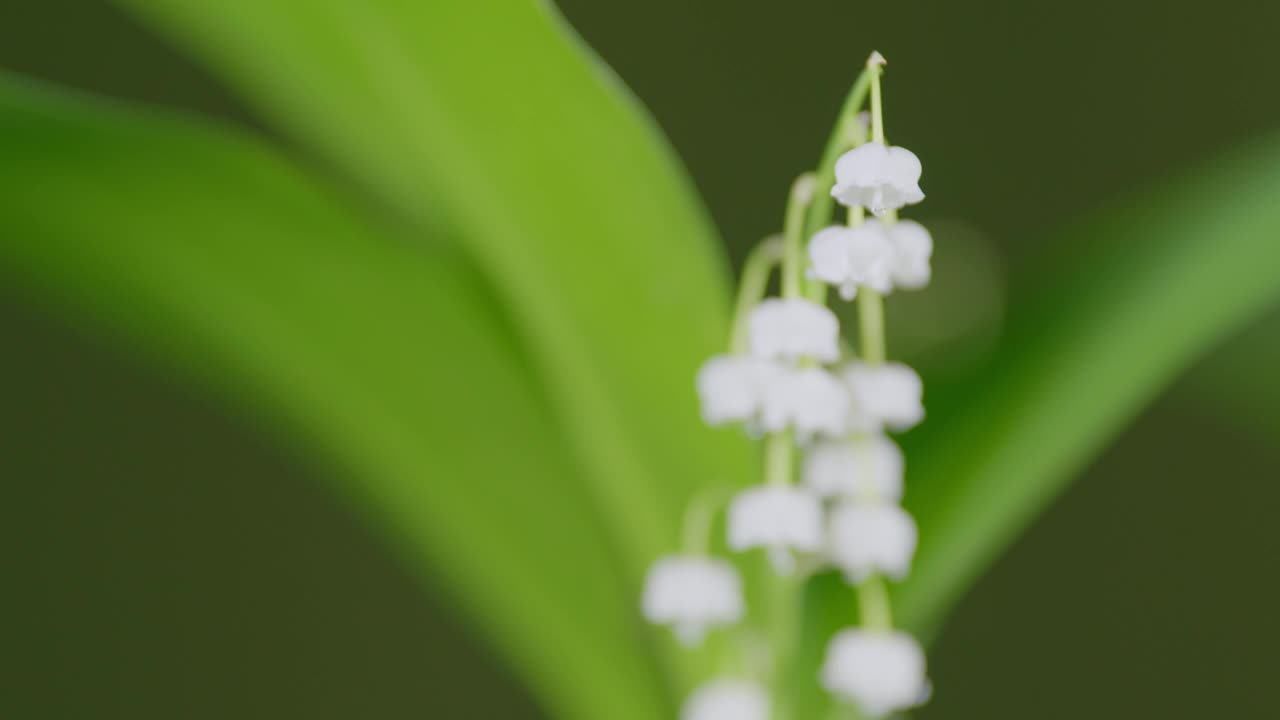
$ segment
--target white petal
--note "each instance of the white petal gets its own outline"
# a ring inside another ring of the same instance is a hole
[[[822,506],[818,497],[796,487],[763,485],[749,488],[739,493],[731,503],[728,516],[728,544],[735,552],[753,548],[788,549],[811,552],[821,549],[823,541]]]
[[[922,166],[920,161],[914,153],[906,148],[896,146],[887,148],[887,154],[885,171],[887,183],[904,191],[914,186],[918,191],[918,185],[922,172]]]
[[[775,546],[767,549],[767,555],[771,565],[776,573],[781,576],[791,576],[795,571],[797,563],[794,555],[791,551],[784,548]]]
[[[812,265],[811,276],[838,287],[842,297],[847,300],[856,296],[858,286],[869,287],[879,292],[888,292],[892,289],[893,249],[887,228],[874,220],[853,228],[834,226],[819,231],[810,241],[809,254]]]
[[[772,379],[764,397],[761,417],[762,425],[768,431],[776,432],[791,427],[803,438],[819,433],[839,435],[844,432],[850,406],[847,387],[831,374],[818,368],[782,371]]]
[[[745,609],[741,579],[733,565],[724,560],[696,555],[670,555],[659,559],[650,569],[646,577],[641,609],[647,619],[655,623],[672,625],[683,642],[697,644],[706,629],[736,623],[743,617]]]
[[[853,149],[841,156],[836,163],[836,182],[831,192],[832,196],[846,206],[862,206],[877,214],[919,202],[925,197],[918,184],[922,169],[919,159],[909,150],[899,147],[886,147],[880,143],[870,142]]]
[[[849,391],[851,408],[850,423],[856,419],[873,419],[892,429],[905,430],[919,423],[925,417],[922,402],[923,386],[919,376],[908,366],[898,363],[890,363],[873,367],[858,363],[850,363],[843,371],[842,376]]]
[[[849,228],[837,226],[830,226],[816,233],[810,241],[808,248],[813,277],[829,284],[838,285],[848,280],[850,269],[849,238]]]
[[[837,634],[829,644],[821,673],[822,684],[830,691],[858,705],[871,716],[878,717],[917,706],[927,699],[929,691],[924,651],[910,635],[900,632],[857,629],[846,629]]]
[[[889,150],[882,144],[874,142],[868,142],[850,150],[837,159],[835,169],[836,181],[833,195],[843,187],[866,187],[883,184],[887,165],[890,158]]]
[[[849,261],[849,276],[858,284],[883,293],[890,291],[892,287],[891,277],[893,258],[893,250],[886,227],[876,220],[870,220],[862,225],[851,229],[848,241]]]
[[[904,220],[896,223],[890,227],[889,238],[893,254],[892,273],[893,281],[896,286],[908,289],[919,289],[928,284],[931,276],[930,260],[933,252],[933,241],[928,231],[918,223],[910,220]]]
[[[771,712],[769,694],[764,688],[757,684],[745,681],[722,679],[707,684],[699,688],[687,699],[682,708],[680,716],[681,720],[768,720]]]
[[[765,395],[774,375],[781,371],[773,362],[748,355],[718,355],[707,361],[699,371],[696,381],[704,422],[714,426],[736,421],[749,422],[757,418],[762,408]]]
[[[909,572],[917,544],[917,528],[911,516],[897,505],[885,503],[864,504],[855,502],[846,502],[837,507],[831,514],[829,552],[834,563],[844,571],[852,583],[858,583],[873,573],[880,573],[896,580],[904,579]]]
[[[766,300],[753,309],[749,320],[750,342],[753,355],[768,359],[798,360],[806,356],[825,362],[832,362],[839,358],[839,323],[833,312],[823,305],[799,298],[781,299],[774,298]]]
[[[814,444],[807,453],[804,464],[803,479],[806,486],[823,497],[875,498],[884,501],[898,502],[901,498],[903,489],[904,458],[900,448],[888,437],[879,434],[868,437],[824,440]]]

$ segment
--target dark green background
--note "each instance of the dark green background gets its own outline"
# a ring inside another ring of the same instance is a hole
[[[0,718],[538,718],[527,696],[445,604],[420,587],[325,489],[326,470],[276,448],[269,433],[219,403],[0,287]],[[1243,138],[1280,127],[1279,5],[1254,1],[1173,2],[746,2],[742,0],[562,1],[574,24],[645,101],[684,158],[738,261],[752,241],[775,229],[790,177],[813,162],[846,86],[870,47],[889,56],[889,129],[926,161],[924,221],[964,221],[998,249],[1012,304],[1068,249],[1052,244],[1052,229],[1091,208],[1110,204]],[[1219,389],[1218,374],[1274,336],[1266,322],[1214,355],[1144,414],[964,600],[930,658],[938,699],[921,718],[1275,717],[1279,536],[1273,519],[1280,501],[1279,408],[1237,401]],[[80,0],[0,0],[0,66],[99,92],[212,113],[263,133],[250,114],[198,68],[108,5]],[[1253,382],[1274,385],[1266,364]]]

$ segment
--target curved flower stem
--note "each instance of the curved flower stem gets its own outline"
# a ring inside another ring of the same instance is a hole
[[[772,571],[769,588],[768,633],[774,654],[773,675],[774,720],[788,720],[790,715],[787,664],[796,646],[799,627],[800,582],[795,577]],[[784,221],[784,247],[782,271],[782,297],[796,298],[801,297],[805,256],[803,240],[805,215],[814,195],[815,177],[807,173],[797,178],[791,189]],[[788,430],[771,434],[767,437],[765,451],[765,484],[772,486],[784,487],[793,485],[796,449],[795,433]]]
[[[836,124],[824,150],[816,174],[816,191],[805,220],[804,237],[811,237],[830,223],[834,212],[834,199],[831,194],[835,181],[835,165],[843,153],[866,142],[867,128],[859,114],[861,107],[867,96],[871,85],[871,73],[865,69],[859,76],[847,97]],[[826,303],[827,286],[819,280],[811,280],[806,283],[805,296],[813,302]],[[855,224],[852,210],[849,219],[850,227],[862,222],[862,209],[856,208],[857,220]]]
[[[800,297],[802,292],[803,270],[805,266],[804,227],[806,212],[814,198],[816,183],[815,175],[806,172],[795,180],[791,189],[784,222],[784,254],[782,278],[782,297],[787,298]]]
[[[784,255],[784,243],[781,235],[774,235],[767,238],[755,247],[749,255],[743,267],[733,318],[729,352],[735,354],[745,353],[748,349],[748,338],[747,325],[751,309],[763,299],[767,289],[769,277],[775,267],[782,262]]]
[[[835,180],[835,165],[840,156],[849,149],[865,141],[865,130],[857,116],[868,95],[871,83],[871,73],[865,70],[859,75],[846,98],[839,117],[825,147],[815,174],[817,178],[817,191],[808,213],[805,226],[805,236],[811,236],[830,222],[834,209],[834,198],[829,194]]]
[[[773,567],[767,570],[769,596],[768,600],[767,633],[773,654],[772,671],[774,707],[772,718],[776,720],[788,720],[790,714],[787,687],[787,664],[796,645],[799,620],[799,597],[800,583],[793,577],[779,573]],[[765,485],[783,487],[793,484],[795,445],[793,434],[789,430],[767,435],[765,449]]]
[[[708,555],[712,535],[711,531],[715,516],[732,492],[725,488],[709,488],[697,494],[687,507],[683,520],[682,552],[692,555]]]
[[[879,88],[880,69],[876,54],[852,86],[815,172],[803,175],[793,185],[785,216],[782,257],[782,297],[803,297],[825,304],[828,290],[822,282],[804,280],[805,261],[804,241],[830,222],[835,204],[830,192],[834,184],[837,159],[847,150],[867,141],[867,129],[857,115],[870,92],[874,102],[873,117],[882,119],[873,124],[884,138]],[[768,633],[774,653],[773,680],[774,720],[788,720],[792,714],[785,663],[795,647],[800,622],[799,605],[802,580],[770,572]],[[859,293],[860,353],[872,364],[884,363],[883,304],[879,295],[865,289]],[[765,442],[765,483],[784,487],[793,483],[796,446],[792,432],[770,434]],[[762,297],[769,270],[753,269],[753,261],[762,263],[763,245],[754,252],[744,272],[735,318],[733,349],[746,349],[745,317],[750,307]],[[883,579],[873,575],[857,587],[862,622],[866,627],[885,629],[891,626],[889,598]],[[852,226],[864,221],[861,208],[850,213],[849,221]]]

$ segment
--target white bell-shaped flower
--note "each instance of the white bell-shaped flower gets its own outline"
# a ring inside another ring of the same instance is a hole
[[[774,362],[750,355],[716,355],[706,362],[698,372],[696,384],[701,403],[702,416],[706,423],[713,426],[734,422],[753,422],[759,417],[770,382],[782,370]]]
[[[930,233],[919,223],[909,220],[902,220],[888,226],[888,238],[892,253],[891,270],[892,280],[895,287],[907,289],[920,289],[927,285],[931,277],[931,269],[930,262],[933,251],[933,242]]]
[[[857,227],[830,226],[815,234],[809,245],[812,277],[837,287],[842,299],[851,300],[855,297],[859,286],[868,287],[884,294],[892,289],[892,273],[894,254],[885,227],[876,222],[869,222]]]
[[[737,552],[759,547],[766,549],[775,568],[780,574],[788,574],[794,570],[793,551],[816,552],[823,548],[822,504],[817,496],[797,487],[763,485],[746,489],[738,494],[731,503],[728,514],[728,545]]]
[[[707,629],[739,622],[745,613],[741,578],[733,565],[724,560],[698,555],[670,555],[660,558],[650,569],[646,578],[642,601],[642,610],[647,620],[659,624],[671,625],[681,642],[690,646],[699,645]]]
[[[922,402],[923,385],[918,373],[902,363],[890,363],[874,366],[853,362],[843,369],[842,378],[850,394],[850,414],[846,425],[851,429],[871,430],[878,424],[897,430],[906,430],[919,423],[925,415]]]
[[[851,274],[856,283],[882,293],[888,293],[892,288],[892,270],[893,252],[883,225],[877,222],[867,222],[860,226],[849,229],[849,251],[851,259]]]
[[[878,142],[869,142],[847,152],[838,159],[835,167],[836,181],[831,193],[841,204],[852,207],[861,206],[878,215],[890,210],[896,210],[906,205],[920,202],[925,197],[918,184],[922,170],[921,163],[915,154],[903,147],[888,147]]]
[[[896,504],[885,502],[864,503],[855,501],[842,503],[833,510],[829,519],[830,542],[828,552],[834,564],[842,570],[852,583],[857,584],[873,573],[878,573],[899,581],[909,574],[918,539],[917,527],[910,515]]]
[[[826,306],[800,298],[772,298],[764,301],[754,308],[749,319],[750,346],[753,354],[762,358],[794,361],[807,357],[824,362],[834,362],[839,356],[839,325],[835,314]]]
[[[680,716],[681,720],[768,720],[770,716],[770,698],[768,692],[758,684],[743,680],[722,679],[705,684],[693,692],[683,705]]]
[[[843,289],[851,274],[851,260],[848,250],[848,238],[849,228],[841,226],[829,226],[816,233],[810,240],[808,247],[811,276],[827,284],[839,286]]]
[[[853,438],[826,439],[816,442],[809,450],[805,458],[802,477],[807,488],[823,497],[869,498],[889,502],[897,502],[902,498],[904,473],[904,456],[897,444],[882,434]]]
[[[917,706],[927,701],[930,691],[923,649],[915,639],[903,632],[860,629],[847,629],[838,633],[830,642],[821,672],[822,684],[831,692],[857,705],[871,717],[880,717]]]
[[[847,386],[830,373],[818,368],[786,369],[772,377],[766,390],[761,417],[761,425],[766,431],[775,432],[791,427],[802,440],[818,433],[838,435],[843,433],[851,409]]]

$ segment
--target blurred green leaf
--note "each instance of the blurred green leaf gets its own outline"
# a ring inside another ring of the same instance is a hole
[[[1269,316],[1231,340],[1229,344],[1195,369],[1186,385],[1200,407],[1217,415],[1222,422],[1249,430],[1271,440],[1280,436],[1280,383],[1275,382],[1276,368],[1280,367],[1280,313],[1272,312]]]
[[[1053,247],[1064,249],[1033,300],[1010,308],[1011,321],[995,360],[960,392],[929,401],[931,419],[911,441],[908,503],[921,527],[920,551],[911,580],[897,592],[897,610],[905,625],[931,633],[969,584],[1129,419],[1206,350],[1280,299],[1280,138],[1274,136],[1247,146],[1169,186],[1152,189],[1066,233]]]
[[[732,434],[710,432],[700,424],[691,383],[698,365],[725,342],[728,292],[720,250],[693,190],[658,133],[621,85],[576,39],[549,3],[532,0],[387,0],[274,3],[255,0],[122,0],[124,5],[204,58],[277,125],[424,231],[448,225],[495,287],[549,392],[552,407],[589,471],[608,521],[618,529],[634,578],[658,549],[675,545],[683,505],[697,488],[712,482],[745,482],[751,477],[744,443]]]
[[[604,528],[549,407],[479,276],[450,247],[411,245],[401,235],[361,219],[346,200],[302,174],[272,150],[228,131],[53,94],[0,74],[0,271],[26,289],[51,295],[83,317],[106,323],[155,355],[255,406],[339,466],[329,472],[376,514],[420,569],[427,559],[450,579],[467,611],[488,625],[490,639],[517,663],[548,705],[562,717],[649,720],[666,714],[665,698],[635,615],[635,600],[614,552],[611,528]]]

